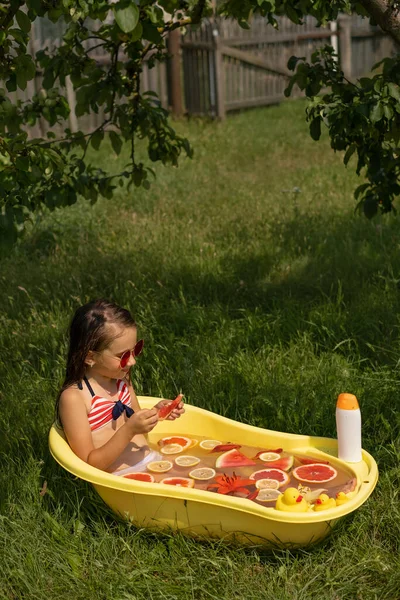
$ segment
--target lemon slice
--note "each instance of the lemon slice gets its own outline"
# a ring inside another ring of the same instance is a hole
[[[211,450],[215,447],[219,445],[221,445],[222,442],[215,440],[204,440],[200,442],[200,447],[203,449]]]
[[[276,501],[278,497],[282,494],[279,490],[273,489],[261,489],[258,494],[256,498],[257,501],[264,502],[272,502]]]
[[[263,479],[257,480],[255,484],[257,489],[261,490],[264,489],[278,489],[279,487],[279,481],[272,479],[271,479],[265,478],[267,479]]]
[[[177,457],[174,462],[179,466],[184,467],[191,467],[196,465],[201,461],[198,457],[186,455],[182,455]]]
[[[259,458],[260,460],[266,462],[271,462],[280,459],[280,454],[279,454],[275,452],[265,452],[261,454],[260,453]]]
[[[179,444],[172,443],[164,446],[160,449],[161,453],[164,454],[176,454],[181,452],[185,449]]]
[[[163,473],[168,471],[173,468],[173,463],[169,461],[165,460],[166,461],[157,461],[151,462],[147,465],[147,469],[152,472],[159,473]]]
[[[200,467],[189,472],[189,477],[190,477],[196,480],[207,480],[211,479],[216,475],[216,471],[214,469],[206,467]]]

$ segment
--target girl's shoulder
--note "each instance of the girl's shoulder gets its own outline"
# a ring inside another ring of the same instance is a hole
[[[81,402],[81,400],[83,396],[82,389],[78,387],[77,383],[72,385],[63,390],[60,396],[60,402],[65,402],[69,403],[79,399]]]

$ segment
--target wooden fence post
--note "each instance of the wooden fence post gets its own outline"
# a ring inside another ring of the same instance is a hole
[[[176,29],[168,34],[168,50],[171,57],[169,61],[169,77],[170,89],[171,109],[173,114],[178,117],[183,114],[182,93],[181,70],[180,41],[181,35],[179,29]]]
[[[347,79],[351,79],[352,75],[352,34],[351,30],[352,20],[351,16],[345,15],[340,15],[338,19],[339,25],[339,31],[340,35],[339,37],[340,59],[341,68],[344,74]]]
[[[225,107],[225,78],[222,48],[222,43],[218,29],[214,24],[212,32],[213,33],[215,64],[215,78],[216,100],[217,117],[222,120],[225,119],[226,114]]]

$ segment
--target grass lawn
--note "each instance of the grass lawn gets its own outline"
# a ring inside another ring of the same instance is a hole
[[[225,122],[183,121],[174,125],[192,141],[196,158],[183,160],[179,169],[156,166],[157,180],[149,191],[118,188],[112,201],[101,200],[92,207],[86,201],[39,219],[15,248],[2,254],[0,276],[0,386],[0,600],[136,600],[140,599],[247,600],[395,600],[400,598],[399,418],[400,362],[400,233],[398,217],[369,220],[354,215],[353,189],[362,182],[353,172],[353,159],[346,170],[341,157],[331,151],[326,137],[316,144],[308,135],[303,101],[292,102],[230,116]],[[66,473],[50,458],[47,442],[55,398],[64,373],[67,324],[78,305],[101,295],[132,309],[147,347],[134,372],[137,394],[172,397],[182,389],[187,402],[256,426],[290,432],[335,437],[335,403],[338,392],[350,391],[359,397],[363,419],[363,445],[377,460],[381,477],[373,495],[360,509],[340,522],[332,536],[316,547],[296,552],[227,546],[218,541],[198,542],[179,535],[155,535],[118,521],[89,486]],[[88,158],[118,171],[127,156],[116,157],[108,145]],[[47,492],[39,494],[46,481]]]

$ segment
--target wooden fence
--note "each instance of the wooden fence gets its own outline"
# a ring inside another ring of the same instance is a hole
[[[286,18],[279,18],[279,28],[275,29],[260,17],[254,18],[248,31],[240,28],[236,22],[228,20],[211,20],[205,23],[197,30],[188,32],[181,43],[184,75],[184,90],[186,111],[191,114],[204,114],[224,118],[227,111],[280,102],[284,98],[283,93],[291,74],[287,69],[287,62],[291,55],[305,56],[308,61],[315,49],[329,43],[337,49],[342,68],[348,78],[356,78],[369,72],[372,66],[382,58],[391,54],[394,48],[393,43],[377,28],[372,28],[366,20],[357,16],[351,17],[343,15],[337,23],[331,23],[329,28],[317,28],[315,19],[306,17],[303,25],[296,25]]]
[[[181,40],[177,29],[170,41],[169,49],[172,56],[168,62],[159,63],[151,70],[145,62],[141,78],[141,91],[151,90],[157,93],[162,106],[170,109],[177,114],[205,115],[222,118],[229,111],[281,102],[290,74],[287,69],[287,61],[291,55],[310,57],[315,49],[330,42],[338,51],[342,68],[348,78],[356,78],[368,73],[375,63],[394,52],[394,44],[380,29],[371,27],[368,20],[357,16],[349,17],[343,15],[337,23],[331,23],[328,28],[317,28],[315,19],[306,17],[303,25],[296,25],[286,18],[279,18],[279,28],[275,29],[261,16],[254,17],[249,30],[242,29],[232,20],[213,19],[205,21],[197,30],[189,29]],[[47,47],[50,51],[61,44],[64,27],[61,23],[53,24],[45,19],[38,19],[34,22],[30,44],[32,53]],[[75,95],[71,82],[67,82],[66,94],[71,108],[69,125],[72,130],[92,131],[105,120],[102,113],[76,118],[74,111]],[[42,77],[39,72],[34,81],[29,82],[26,91],[19,90],[11,95],[13,99],[27,100],[42,87]],[[49,128],[43,118],[30,133],[34,136],[42,136]],[[89,53],[102,65],[109,58],[101,54],[101,48],[96,48]],[[86,45],[97,43],[87,40]]]

